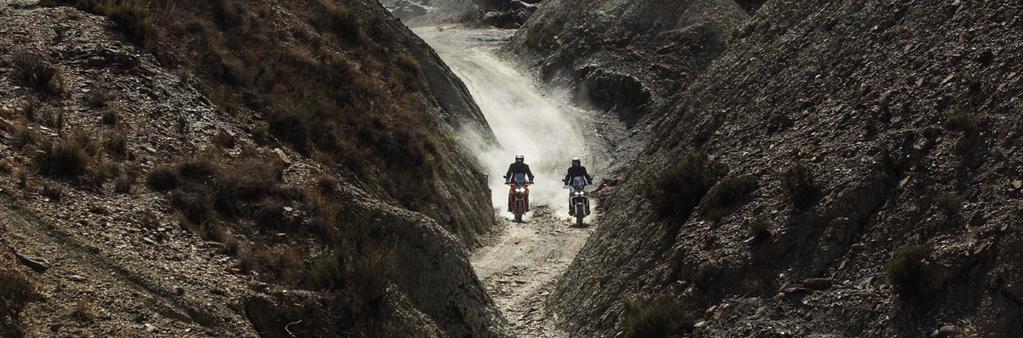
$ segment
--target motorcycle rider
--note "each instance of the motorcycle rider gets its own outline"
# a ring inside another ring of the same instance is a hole
[[[563,181],[566,186],[570,185],[573,179],[577,177],[581,177],[585,179],[587,185],[592,185],[592,177],[588,173],[586,168],[583,165],[582,167],[580,158],[576,157],[572,159],[571,166],[567,171],[566,175]],[[570,214],[574,214],[574,210],[570,209]],[[570,207],[571,205],[571,190],[570,192]]]
[[[563,181],[565,185],[569,185],[573,178],[578,177],[582,177],[586,179],[587,185],[592,185],[592,177],[588,173],[586,168],[583,165],[582,167],[580,158],[576,157],[572,159],[571,166],[567,171],[567,173]]]
[[[511,163],[507,172],[504,177],[506,180],[506,184],[511,183],[515,174],[525,174],[528,178],[528,182],[532,184],[534,180],[534,176],[528,165],[524,163],[524,155],[518,153],[515,157],[515,162]],[[511,197],[512,191],[509,192],[508,211],[512,212]],[[527,212],[528,210],[528,194],[526,197]]]

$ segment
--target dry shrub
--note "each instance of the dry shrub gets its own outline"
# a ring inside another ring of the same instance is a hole
[[[225,130],[221,130],[213,137],[212,142],[217,145],[223,148],[230,149],[235,147],[237,139],[234,135],[230,133]]]
[[[36,291],[35,286],[22,274],[12,270],[4,269],[0,268],[0,336],[7,337],[21,337],[23,334],[21,326],[20,315],[23,309],[31,302],[39,300],[40,296]]]
[[[810,207],[820,198],[821,190],[813,177],[813,173],[808,167],[798,164],[791,167],[783,174],[782,181],[782,187],[786,193],[789,199],[797,208],[804,209]]]
[[[63,129],[64,125],[64,121],[65,113],[63,109],[54,108],[46,107],[40,110],[40,122],[45,126],[54,129],[59,130]]]
[[[41,189],[40,194],[51,199],[55,201],[59,201],[63,198],[64,194],[63,189],[59,185],[49,182],[43,182]]]
[[[103,145],[107,153],[116,158],[126,158],[128,154],[127,138],[122,132],[110,132],[105,135]]]
[[[899,247],[895,252],[892,259],[885,265],[885,269],[888,281],[893,287],[896,293],[901,297],[908,299],[912,299],[925,293],[927,280],[925,263],[924,261],[930,254],[931,250],[923,245],[914,243],[910,243]]]
[[[0,175],[8,175],[14,172],[14,168],[10,161],[6,159],[2,159],[4,160],[0,160]]]
[[[741,204],[748,194],[752,193],[756,188],[759,180],[753,176],[744,176],[726,178],[713,187],[702,199],[697,209],[698,213],[706,218],[713,221],[718,221],[731,209]]]
[[[122,171],[114,180],[114,192],[121,194],[127,194],[131,193],[132,188],[135,183],[135,177],[130,173],[126,171]]]
[[[695,310],[695,306],[685,301],[679,301],[669,298],[660,298],[652,300],[628,300],[624,302],[623,325],[625,337],[634,338],[656,338],[677,336],[692,330],[699,317]]]
[[[177,188],[181,181],[177,171],[168,166],[159,166],[149,172],[146,182],[151,189],[155,191],[165,191]]]
[[[65,90],[65,85],[63,77],[59,69],[50,64],[44,56],[25,52],[18,52],[12,57],[12,61],[15,71],[14,76],[17,81],[26,86],[34,89],[41,93],[53,95],[62,95]]]
[[[34,132],[30,128],[24,124],[16,124],[12,132],[12,146],[16,149],[20,150],[25,148],[27,146],[35,144],[38,138]]]
[[[42,147],[42,149],[33,159],[34,165],[40,174],[52,177],[63,178],[73,178],[78,177],[86,172],[90,162],[90,158],[79,143],[66,140],[62,140],[51,145]]]
[[[684,222],[700,202],[704,195],[714,186],[718,179],[726,174],[727,170],[722,164],[708,159],[705,155],[695,154],[688,157],[680,163],[672,166],[656,178],[652,185],[647,188],[647,196],[661,217],[679,222]]]
[[[769,222],[763,219],[758,219],[751,223],[749,229],[750,235],[753,240],[749,243],[755,245],[762,244],[770,238],[772,234],[770,231],[770,226]]]
[[[120,120],[120,116],[117,110],[107,109],[109,110],[105,110],[101,116],[101,123],[108,126],[113,126],[117,124]]]
[[[26,97],[26,101],[22,107],[21,112],[22,116],[29,121],[35,121],[36,115],[43,105],[35,95],[29,95]]]
[[[267,280],[271,280],[280,282],[285,285],[294,285],[302,278],[303,264],[303,254],[295,248],[283,245],[268,247],[260,245],[254,246],[242,246],[239,253],[240,267],[243,272],[255,272]]]

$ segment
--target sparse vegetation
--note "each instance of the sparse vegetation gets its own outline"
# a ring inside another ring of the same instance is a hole
[[[126,172],[122,172],[115,178],[114,183],[114,192],[121,194],[126,194],[131,193],[132,187],[134,186],[135,182],[134,176]]]
[[[14,127],[12,134],[12,144],[14,148],[20,150],[29,145],[35,144],[37,138],[34,132],[27,126],[23,124],[19,124]]]
[[[166,166],[159,166],[150,171],[146,181],[150,188],[155,191],[167,191],[176,188],[180,183],[180,179],[177,172],[173,168]]]
[[[37,112],[41,107],[41,103],[38,98],[34,95],[27,95],[26,100],[21,109],[21,114],[26,120],[31,121],[35,121]]]
[[[259,121],[254,124],[250,132],[253,138],[257,142],[264,143],[269,141],[270,133],[269,124],[263,121]]]
[[[328,31],[333,33],[344,41],[355,45],[359,45],[363,43],[362,23],[360,21],[358,16],[348,7],[342,3],[331,1],[320,0],[318,3],[320,8],[312,18],[312,22],[322,31]]]
[[[108,126],[114,126],[120,121],[120,117],[117,111],[109,109],[105,110],[101,116],[101,123]]]
[[[47,146],[43,146],[41,151],[32,159],[35,167],[39,173],[47,176],[59,178],[74,178],[80,176],[85,173],[90,163],[90,159],[81,144],[67,140],[62,140]]]
[[[688,157],[680,163],[671,167],[656,178],[652,185],[648,189],[648,198],[658,212],[661,217],[680,222],[684,222],[700,202],[703,197],[719,179],[728,172],[722,164],[708,159],[705,155],[695,154]]]
[[[33,284],[21,274],[15,271],[6,269],[0,269],[0,336],[7,337],[21,337],[23,334],[21,326],[20,315],[22,311],[29,303],[37,300],[39,296],[36,292]]]
[[[750,244],[755,245],[761,244],[768,240],[771,236],[770,227],[768,221],[762,219],[758,219],[751,223],[749,228],[751,239]]]
[[[108,0],[44,0],[39,3],[45,6],[70,5],[85,11],[99,15],[105,16],[115,23],[117,28],[127,35],[129,38],[137,42],[143,42],[148,35],[152,34],[152,30],[149,12],[146,2],[138,0],[112,1]]]
[[[41,195],[49,198],[55,201],[60,201],[63,197],[64,193],[62,188],[58,185],[50,182],[42,183],[42,187],[40,193]]]
[[[65,113],[63,109],[46,107],[41,110],[40,122],[45,126],[54,129],[59,130],[63,129],[64,125],[64,119]]]
[[[721,266],[713,262],[709,262],[700,266],[695,272],[690,279],[692,281],[693,285],[700,289],[707,290],[713,289],[721,279],[723,274],[723,270]]]
[[[926,274],[925,264],[924,260],[930,255],[930,249],[920,244],[915,243],[911,243],[899,247],[895,252],[891,260],[886,264],[885,269],[888,281],[893,287],[896,293],[902,297],[911,298],[920,295],[925,292]]]
[[[232,134],[224,130],[220,130],[213,138],[213,143],[221,147],[226,149],[230,149],[235,147],[237,138]]]
[[[651,338],[670,337],[682,334],[692,330],[695,323],[696,315],[693,306],[667,298],[651,300],[629,300],[624,302],[624,313],[623,326],[625,337],[634,338]]]
[[[821,192],[820,188],[814,178],[812,172],[808,167],[798,164],[791,167],[783,174],[782,181],[782,187],[792,204],[798,208],[803,209],[810,207],[820,198]]]
[[[275,139],[287,144],[303,155],[317,154],[317,160],[326,165],[343,167],[363,180],[381,187],[403,206],[418,210],[439,219],[450,213],[448,204],[438,202],[442,197],[429,192],[437,174],[437,162],[429,161],[454,143],[433,130],[434,116],[422,113],[433,105],[421,95],[430,89],[425,83],[419,61],[400,42],[383,18],[361,16],[364,4],[356,2],[316,1],[305,4],[282,3],[295,17],[315,29],[290,32],[298,40],[288,48],[280,48],[280,27],[268,24],[267,16],[276,10],[268,3],[231,0],[212,1],[184,6],[169,0],[142,1],[128,0],[47,0],[47,5],[69,5],[108,17],[150,53],[161,59],[172,50],[194,48],[195,41],[202,41],[209,53],[176,55],[165,58],[193,70],[209,88],[208,97],[229,114],[244,120],[258,121],[250,129],[257,142],[265,143]],[[188,118],[181,114],[177,130],[186,134],[190,128]],[[103,124],[114,125],[118,118],[109,106]],[[386,179],[371,173],[400,172],[409,173]],[[255,112],[258,116],[241,116]]]
[[[724,179],[713,187],[702,199],[697,209],[698,213],[708,220],[718,221],[732,208],[742,203],[746,196],[755,190],[759,181],[755,176],[746,175],[747,176],[733,177]]]
[[[59,70],[48,62],[44,56],[25,52],[18,52],[12,58],[15,71],[15,77],[20,83],[41,93],[53,95],[62,95],[65,89],[65,85],[63,76]]]
[[[116,132],[106,133],[104,140],[104,148],[108,154],[116,158],[126,158],[128,154],[127,137],[122,133]]]

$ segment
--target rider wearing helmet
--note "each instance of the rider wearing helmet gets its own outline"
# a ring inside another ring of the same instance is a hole
[[[563,181],[566,185],[570,184],[573,178],[578,177],[582,177],[586,179],[587,185],[592,185],[592,177],[588,173],[586,168],[583,165],[582,167],[580,158],[577,157],[572,159],[572,165],[568,170],[566,175]]]
[[[524,163],[524,155],[519,154],[515,156],[515,161],[510,165],[508,170],[504,178],[506,179],[506,183],[510,183],[515,174],[526,174],[531,184],[534,180],[534,176],[530,169],[528,165]]]
[[[525,174],[528,178],[528,182],[532,184],[534,180],[534,176],[530,169],[528,165],[524,163],[524,155],[518,153],[515,157],[515,162],[511,163],[507,172],[505,176],[506,184],[511,183],[513,179],[516,174]],[[511,198],[509,198],[508,207],[509,213],[512,209],[511,202]],[[527,194],[526,199],[527,211],[528,209],[528,196]]]
[[[586,168],[581,165],[581,160],[577,157],[572,159],[572,164],[567,173],[563,181],[566,186],[570,185],[575,178],[583,178],[586,185],[592,185],[592,177],[588,173]],[[571,207],[574,189],[570,190],[569,199],[569,204]],[[570,207],[569,210],[570,215],[575,215],[575,210]],[[587,205],[587,215],[589,212],[589,206]]]

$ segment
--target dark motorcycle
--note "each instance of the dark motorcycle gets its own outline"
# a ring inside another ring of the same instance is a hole
[[[569,213],[576,218],[576,226],[583,226],[584,224],[583,219],[590,214],[590,209],[588,197],[585,188],[587,184],[585,179],[581,177],[574,177],[569,185],[570,191],[570,206]]]

